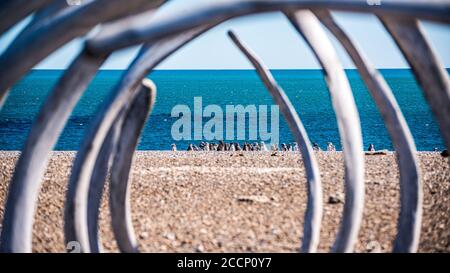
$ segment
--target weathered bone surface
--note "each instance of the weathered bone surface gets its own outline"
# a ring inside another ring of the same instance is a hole
[[[252,63],[276,104],[279,105],[280,109],[288,124],[296,142],[298,143],[303,160],[308,184],[308,199],[307,208],[305,213],[304,230],[302,249],[303,252],[316,252],[319,241],[323,207],[322,187],[318,165],[308,136],[301,120],[286,94],[276,82],[269,70],[259,59],[233,32],[229,31],[228,34],[233,41]]]
[[[402,213],[399,219],[399,227],[403,228],[398,230],[396,240],[401,244],[400,248],[409,252],[416,252],[419,239],[419,232],[417,232],[421,225],[421,204],[422,196],[419,170],[416,155],[416,149],[413,138],[405,119],[395,98],[392,91],[382,76],[378,71],[363,54],[356,44],[334,20],[331,14],[327,9],[314,12],[321,21],[340,42],[344,47],[358,69],[362,78],[365,83],[379,110],[387,128],[395,150],[399,166],[400,180],[400,185],[402,189],[402,194],[417,196],[417,198],[402,198],[403,201],[419,202],[412,204],[400,204],[403,210],[410,209],[414,211]],[[415,235],[405,239],[400,238],[406,233]]]
[[[204,6],[157,19],[148,18],[153,8],[163,4],[164,0],[80,0],[81,6],[66,7],[63,0],[38,0],[34,1],[6,0],[0,3],[0,30],[2,34],[16,23],[34,12],[34,18],[0,57],[0,107],[6,98],[8,89],[35,65],[57,49],[79,36],[86,34],[99,24],[104,23],[100,32],[87,40],[85,47],[60,80],[44,104],[34,123],[19,160],[9,189],[2,228],[0,251],[8,252],[30,252],[33,221],[41,179],[46,167],[49,154],[75,105],[100,66],[113,51],[134,45],[146,43],[133,63],[98,111],[84,139],[74,165],[66,201],[65,228],[66,242],[79,241],[83,252],[101,252],[98,234],[98,216],[101,196],[109,167],[112,163],[110,201],[114,233],[121,250],[127,252],[138,252],[129,210],[129,174],[134,150],[147,115],[151,110],[156,88],[148,80],[141,86],[142,79],[158,64],[185,44],[215,26],[231,18],[257,13],[276,11],[286,12],[294,25],[307,41],[324,69],[337,118],[344,149],[346,172],[346,198],[341,228],[332,250],[342,252],[352,251],[361,219],[364,197],[362,147],[359,118],[347,80],[334,50],[320,26],[315,14],[340,42],[352,58],[382,115],[396,151],[400,170],[401,188],[401,209],[393,252],[416,252],[420,232],[422,193],[413,139],[389,86],[347,35],[333,20],[327,9],[372,13],[380,18],[409,62],[439,124],[446,146],[450,147],[450,80],[418,23],[419,19],[450,23],[450,1],[446,0],[384,0],[382,5],[368,5],[366,0],[281,0],[277,1],[255,0],[212,1]],[[317,247],[322,206],[319,175],[305,130],[287,98],[263,65],[235,36],[230,35],[254,65],[275,100],[280,106],[301,149],[309,183],[308,208],[305,217],[305,230],[302,251],[313,252]]]
[[[356,241],[361,222],[364,204],[364,163],[362,141],[362,135],[360,125],[359,116],[349,83],[342,66],[334,49],[321,26],[319,21],[311,11],[302,10],[295,13],[287,13],[286,15],[297,30],[304,38],[307,43],[311,48],[325,72],[325,77],[328,87],[336,117],[343,148],[345,171],[345,192],[346,192],[342,223],[332,250],[338,252],[352,252]]]
[[[143,90],[137,95],[130,108],[124,120],[119,141],[118,142],[111,170],[110,189],[110,208],[113,231],[119,247],[122,252],[139,252],[138,247],[132,224],[130,204],[130,186],[131,180],[130,173],[134,152],[148,116],[151,112],[156,98],[156,88],[148,90]]]

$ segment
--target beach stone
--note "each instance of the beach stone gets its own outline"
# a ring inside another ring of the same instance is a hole
[[[171,232],[168,232],[164,234],[164,237],[167,238],[167,239],[172,241],[175,240],[176,236],[175,233]]]
[[[336,204],[343,203],[344,201],[342,197],[338,195],[332,195],[334,196],[329,196],[328,201],[329,204]]]
[[[380,253],[382,252],[382,248],[380,243],[376,241],[372,241],[368,243],[366,247],[367,252],[372,253]]]
[[[268,197],[264,196],[242,196],[237,198],[237,200],[240,202],[246,202],[251,203],[255,202],[260,203],[266,203],[270,202],[270,199]]]
[[[194,252],[201,253],[205,251],[204,246],[201,244],[199,244],[194,250]]]

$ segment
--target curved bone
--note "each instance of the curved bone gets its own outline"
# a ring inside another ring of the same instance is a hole
[[[275,1],[259,0],[247,0],[245,1],[210,1],[207,6],[188,11],[184,10],[176,14],[164,17],[149,24],[137,26],[129,27],[125,24],[106,35],[102,35],[87,41],[87,46],[92,53],[110,52],[133,45],[148,42],[154,42],[169,36],[175,35],[206,24],[218,24],[232,18],[251,14],[283,10],[286,11],[294,11],[298,9],[311,9],[324,8],[347,11],[370,12],[400,17],[414,16],[420,19],[424,19],[449,23],[450,3],[445,0],[439,0],[431,2],[424,0],[420,1],[388,0],[383,0],[383,5],[368,5],[366,0],[342,0],[338,1],[324,0],[316,0],[312,1],[304,0],[279,0]]]
[[[233,32],[229,31],[228,34],[233,41],[237,46],[245,55],[253,65],[269,91],[273,99],[280,108],[288,124],[296,142],[300,145],[300,151],[303,158],[308,185],[308,200],[304,223],[304,232],[302,248],[302,252],[316,252],[319,241],[322,216],[322,204],[323,200],[322,195],[322,188],[318,165],[307,134],[302,122],[295,109],[287,96],[280,86],[276,82],[269,70],[249,48],[244,44],[239,39]]]
[[[113,231],[121,252],[139,252],[138,247],[132,223],[130,204],[130,185],[131,183],[130,172],[133,156],[135,150],[142,130],[143,130],[147,117],[152,110],[156,96],[156,89],[150,89],[150,92],[143,90],[137,95],[131,106],[125,118],[118,143],[111,170],[110,189],[110,207]]]
[[[37,198],[48,157],[73,109],[94,75],[104,61],[106,57],[94,57],[83,51],[70,66],[58,83],[42,107],[32,127],[16,167],[10,186],[6,204],[1,237],[1,251],[8,252],[31,252],[31,237]]]
[[[357,237],[361,222],[364,204],[364,163],[362,143],[362,136],[358,112],[355,103],[347,78],[334,49],[327,37],[318,20],[311,11],[297,11],[299,12],[286,14],[293,25],[304,38],[313,51],[316,57],[325,71],[325,75],[336,116],[343,149],[345,169],[345,190],[346,192],[342,223],[333,248],[334,252],[352,252]]]
[[[86,34],[91,28],[100,23],[114,20],[124,16],[155,8],[163,2],[162,0],[130,0],[126,1],[120,0],[97,0],[72,9],[68,12],[54,18],[45,24],[40,24],[32,31],[25,33],[11,43],[7,49],[0,57],[0,102],[6,96],[8,89],[24,75],[28,71],[51,53],[68,42],[77,37]]]
[[[82,251],[90,252],[87,243],[89,236],[86,229],[80,227],[86,225],[88,209],[86,204],[83,200],[88,189],[90,177],[92,173],[92,163],[96,161],[99,146],[106,137],[106,133],[112,125],[112,122],[119,116],[119,112],[127,105],[127,102],[132,101],[135,93],[131,91],[136,89],[136,84],[150,71],[170,54],[208,29],[210,28],[206,26],[202,28],[193,30],[182,35],[164,40],[152,46],[148,45],[143,48],[130,67],[127,72],[102,106],[99,113],[98,112],[83,141],[82,147],[78,153],[76,161],[74,165],[70,182],[68,200],[76,197],[80,205],[76,207],[69,201],[65,220],[67,227],[65,231],[66,237],[66,242],[77,240],[81,243]],[[83,193],[78,194],[79,190]]]
[[[130,148],[131,154],[128,170],[124,170],[128,174],[134,150],[137,144],[141,130],[137,131],[137,135],[129,135],[130,132],[134,132],[134,127],[138,126],[143,127],[150,108],[147,106],[153,107],[155,90],[148,90],[142,87],[133,102],[129,110],[125,106],[111,128],[101,148],[92,173],[92,177],[90,182],[88,202],[88,228],[91,252],[97,253],[101,252],[101,244],[99,240],[98,228],[98,222],[102,195],[109,168],[114,158],[114,164],[111,170],[111,183],[115,183],[115,190],[123,185],[116,185],[119,183],[125,183],[125,187],[124,192],[115,193],[115,196],[122,197],[119,195],[124,194],[123,202],[123,208],[117,207],[118,203],[115,203],[116,209],[120,209],[119,214],[111,214],[113,225],[113,232],[116,223],[124,222],[125,224],[131,223],[131,217],[129,210],[125,210],[125,206],[129,208],[129,199],[124,197],[127,196],[126,189],[127,180],[123,181],[119,181],[112,179],[117,177],[117,171],[122,172],[121,168],[124,164],[128,164],[124,159],[129,157]],[[132,149],[129,146],[125,151],[123,145],[127,144],[135,138],[135,143]],[[119,148],[118,154],[116,156],[116,148]],[[146,85],[151,86],[148,82]]]
[[[450,149],[450,80],[448,74],[443,65],[438,58],[417,20],[413,18],[400,20],[395,18],[387,17],[380,17],[381,21],[392,36],[410,65],[418,82],[423,90],[425,98],[438,122],[443,139],[447,148]]]
[[[442,136],[447,148],[450,149],[450,81],[447,73],[440,62],[422,30],[419,25],[418,21],[414,19],[406,20],[399,20],[382,16],[381,20],[392,36],[410,65],[417,79],[423,90],[426,99],[439,124]],[[410,252],[416,250],[420,233],[420,225],[414,224],[420,222],[422,214],[421,208],[422,202],[422,186],[419,184],[409,188],[401,187],[401,206],[400,217],[408,219],[410,221],[399,222],[398,230],[401,232],[394,243],[393,252]]]
[[[69,187],[67,194],[64,219],[65,219],[65,236],[66,242],[77,241],[80,243],[81,251],[87,253],[91,252],[89,237],[90,235],[87,221],[88,217],[88,203],[93,202],[88,200],[90,187],[90,180],[92,177],[92,172],[97,160],[99,150],[105,139],[105,135],[93,139],[92,143],[88,144],[89,148],[86,150],[84,144],[78,153],[74,163],[72,174],[70,178]],[[150,80],[142,81],[142,85],[134,90],[132,100],[143,88],[147,92],[152,89],[157,89]],[[119,115],[125,111],[129,107],[123,107],[120,111]],[[79,183],[79,181],[87,181],[87,183]]]
[[[115,150],[115,144],[120,134],[120,128],[123,119],[119,117],[111,128],[100,150],[99,156],[96,160],[90,184],[88,202],[88,206],[90,208],[88,215],[88,230],[90,235],[89,239],[92,253],[98,253],[102,251],[101,244],[99,240],[98,226],[98,222],[103,191],[111,163],[111,159],[113,158]]]
[[[3,34],[15,24],[29,15],[54,1],[55,0],[35,0],[31,1],[27,0],[4,0],[0,2],[0,34]]]
[[[97,253],[101,251],[101,245],[98,232],[98,221],[102,196],[105,182],[112,159],[114,159],[113,167],[111,170],[111,183],[115,184],[115,190],[123,190],[119,187],[124,187],[119,183],[125,183],[124,193],[120,192],[112,193],[113,185],[111,184],[110,194],[121,198],[123,193],[123,204],[118,203],[114,203],[117,212],[111,213],[114,232],[116,225],[122,225],[128,228],[129,234],[127,238],[134,238],[129,211],[129,201],[126,190],[127,184],[127,180],[123,181],[116,181],[118,170],[122,176],[124,171],[128,174],[132,156],[138,140],[140,129],[137,135],[129,135],[137,125],[143,126],[149,110],[148,106],[150,97],[148,90],[142,88],[131,106],[130,110],[123,109],[121,113],[112,126],[101,148],[95,164],[90,183],[88,202],[88,228],[91,252]],[[129,157],[130,147],[123,151],[123,145],[128,144],[132,139],[136,139],[132,150],[129,165],[127,170],[122,170],[122,165],[129,164],[124,159]],[[131,252],[123,250],[123,240],[118,240],[119,248],[124,252]],[[152,108],[154,99],[154,90],[150,90],[153,101],[149,104]],[[116,237],[124,238],[119,228],[119,232],[115,232]],[[142,121],[139,115],[145,115]],[[116,154],[116,148],[119,148],[119,154]],[[123,205],[123,208],[118,205]]]
[[[343,29],[337,24],[328,10],[324,10],[314,12],[321,21],[340,42],[344,47],[358,69],[365,83],[379,110],[389,132],[396,154],[399,166],[400,180],[400,186],[405,189],[401,193],[415,196],[422,196],[421,189],[420,175],[416,155],[416,149],[413,138],[405,119],[395,98],[392,91],[380,73],[374,67]],[[416,252],[420,233],[416,231],[421,227],[421,203],[411,205],[407,204],[401,204],[401,207],[415,210],[408,213],[403,213],[399,218],[399,226],[404,227],[402,230],[398,230],[397,239],[401,244],[406,242],[407,246],[400,247],[406,249],[410,252]],[[403,233],[408,233],[413,235],[405,239],[401,239]],[[420,202],[422,197],[411,199],[411,201]],[[402,201],[407,201],[409,198],[402,198]],[[417,216],[410,219],[405,217]]]

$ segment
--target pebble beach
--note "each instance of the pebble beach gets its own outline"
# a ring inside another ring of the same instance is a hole
[[[132,171],[132,190],[131,194],[133,223],[142,252],[298,252],[300,248],[307,197],[305,173],[300,155],[292,152],[168,152],[138,151],[135,155]],[[355,252],[390,252],[396,232],[396,226],[399,210],[399,176],[394,153],[389,152],[385,155],[365,155],[365,177],[366,193],[364,215]],[[450,252],[450,176],[449,159],[435,152],[419,152],[418,156],[423,184],[424,207],[419,252]],[[53,152],[46,172],[43,179],[33,233],[33,252],[65,252],[63,229],[64,200],[75,152]],[[324,190],[324,212],[320,239],[319,252],[328,252],[334,241],[339,227],[344,201],[344,179],[343,156],[341,152],[316,152]],[[3,209],[9,184],[19,152],[0,152],[0,220],[3,219]],[[106,184],[100,215],[100,235],[104,252],[118,252],[112,232],[107,199],[108,189]]]

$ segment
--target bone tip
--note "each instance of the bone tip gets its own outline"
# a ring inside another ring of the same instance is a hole
[[[151,92],[155,92],[156,90],[156,86],[152,80],[145,78],[147,79],[142,80],[142,86],[143,86]]]
[[[228,29],[227,34],[231,39],[235,39],[236,37],[235,33],[231,30],[229,30]]]

